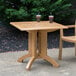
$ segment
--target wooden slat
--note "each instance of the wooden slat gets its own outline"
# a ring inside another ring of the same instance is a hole
[[[75,25],[69,25],[66,27],[71,28],[75,28]]]
[[[69,42],[71,42],[76,43],[76,36],[64,36],[63,35],[62,40]]]

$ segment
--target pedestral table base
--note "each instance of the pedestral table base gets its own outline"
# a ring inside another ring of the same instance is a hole
[[[58,67],[59,65],[54,59],[48,56],[47,55],[47,31],[42,30],[42,31],[33,31],[29,32],[28,48],[29,52],[28,54],[23,56],[18,59],[18,62],[23,62],[23,60],[29,57],[31,57],[31,58],[28,63],[26,67],[27,70],[30,70],[31,68],[31,66],[35,59],[40,58],[41,58],[51,63],[54,67]],[[37,32],[38,32],[38,36],[37,37]]]

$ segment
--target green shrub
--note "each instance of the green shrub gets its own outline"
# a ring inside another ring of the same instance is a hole
[[[76,16],[76,10],[71,9],[72,3],[71,5],[70,0],[0,0],[0,13],[1,15],[0,16],[1,20],[14,21],[32,21],[36,20],[35,17],[37,13],[38,15],[39,11],[42,16],[42,20],[48,20],[48,15],[49,17],[50,12],[55,16],[55,20],[56,22],[60,22],[65,21],[73,16],[73,15]]]

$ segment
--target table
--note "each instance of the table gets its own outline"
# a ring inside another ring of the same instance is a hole
[[[67,28],[68,27],[61,25],[63,24],[55,23],[57,22],[50,23],[47,21],[35,22],[37,21],[29,21],[27,22],[11,22],[10,24],[15,27],[22,31],[27,31],[29,33],[28,44],[28,52],[29,50],[28,54],[23,56],[18,59],[18,62],[23,62],[23,60],[29,57],[31,57],[31,58],[28,63],[26,67],[27,70],[30,70],[33,62],[34,62],[35,59],[41,58],[47,61],[53,65],[54,67],[58,67],[59,65],[55,60],[47,55],[47,32],[51,32],[59,29]]]

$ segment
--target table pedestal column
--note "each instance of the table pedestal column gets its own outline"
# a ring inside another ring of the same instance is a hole
[[[39,48],[38,46],[39,49],[39,54],[38,55],[43,59],[51,63],[54,67],[58,67],[59,65],[55,60],[47,55],[47,32],[45,31],[40,31],[38,32],[39,36],[38,39],[39,37],[38,41],[39,39],[38,44]]]
[[[27,70],[30,70],[31,68],[31,66],[35,59],[40,58],[41,58],[51,63],[54,67],[58,67],[59,65],[54,59],[48,56],[47,55],[47,32],[45,31],[38,31],[38,39],[37,37],[37,31],[33,31],[29,32],[29,34],[28,46],[30,47],[28,47],[29,53],[28,54],[23,56],[18,59],[18,62],[21,62],[25,59],[29,57],[31,57],[31,58],[28,63],[26,67]],[[37,41],[38,40],[38,43]]]

